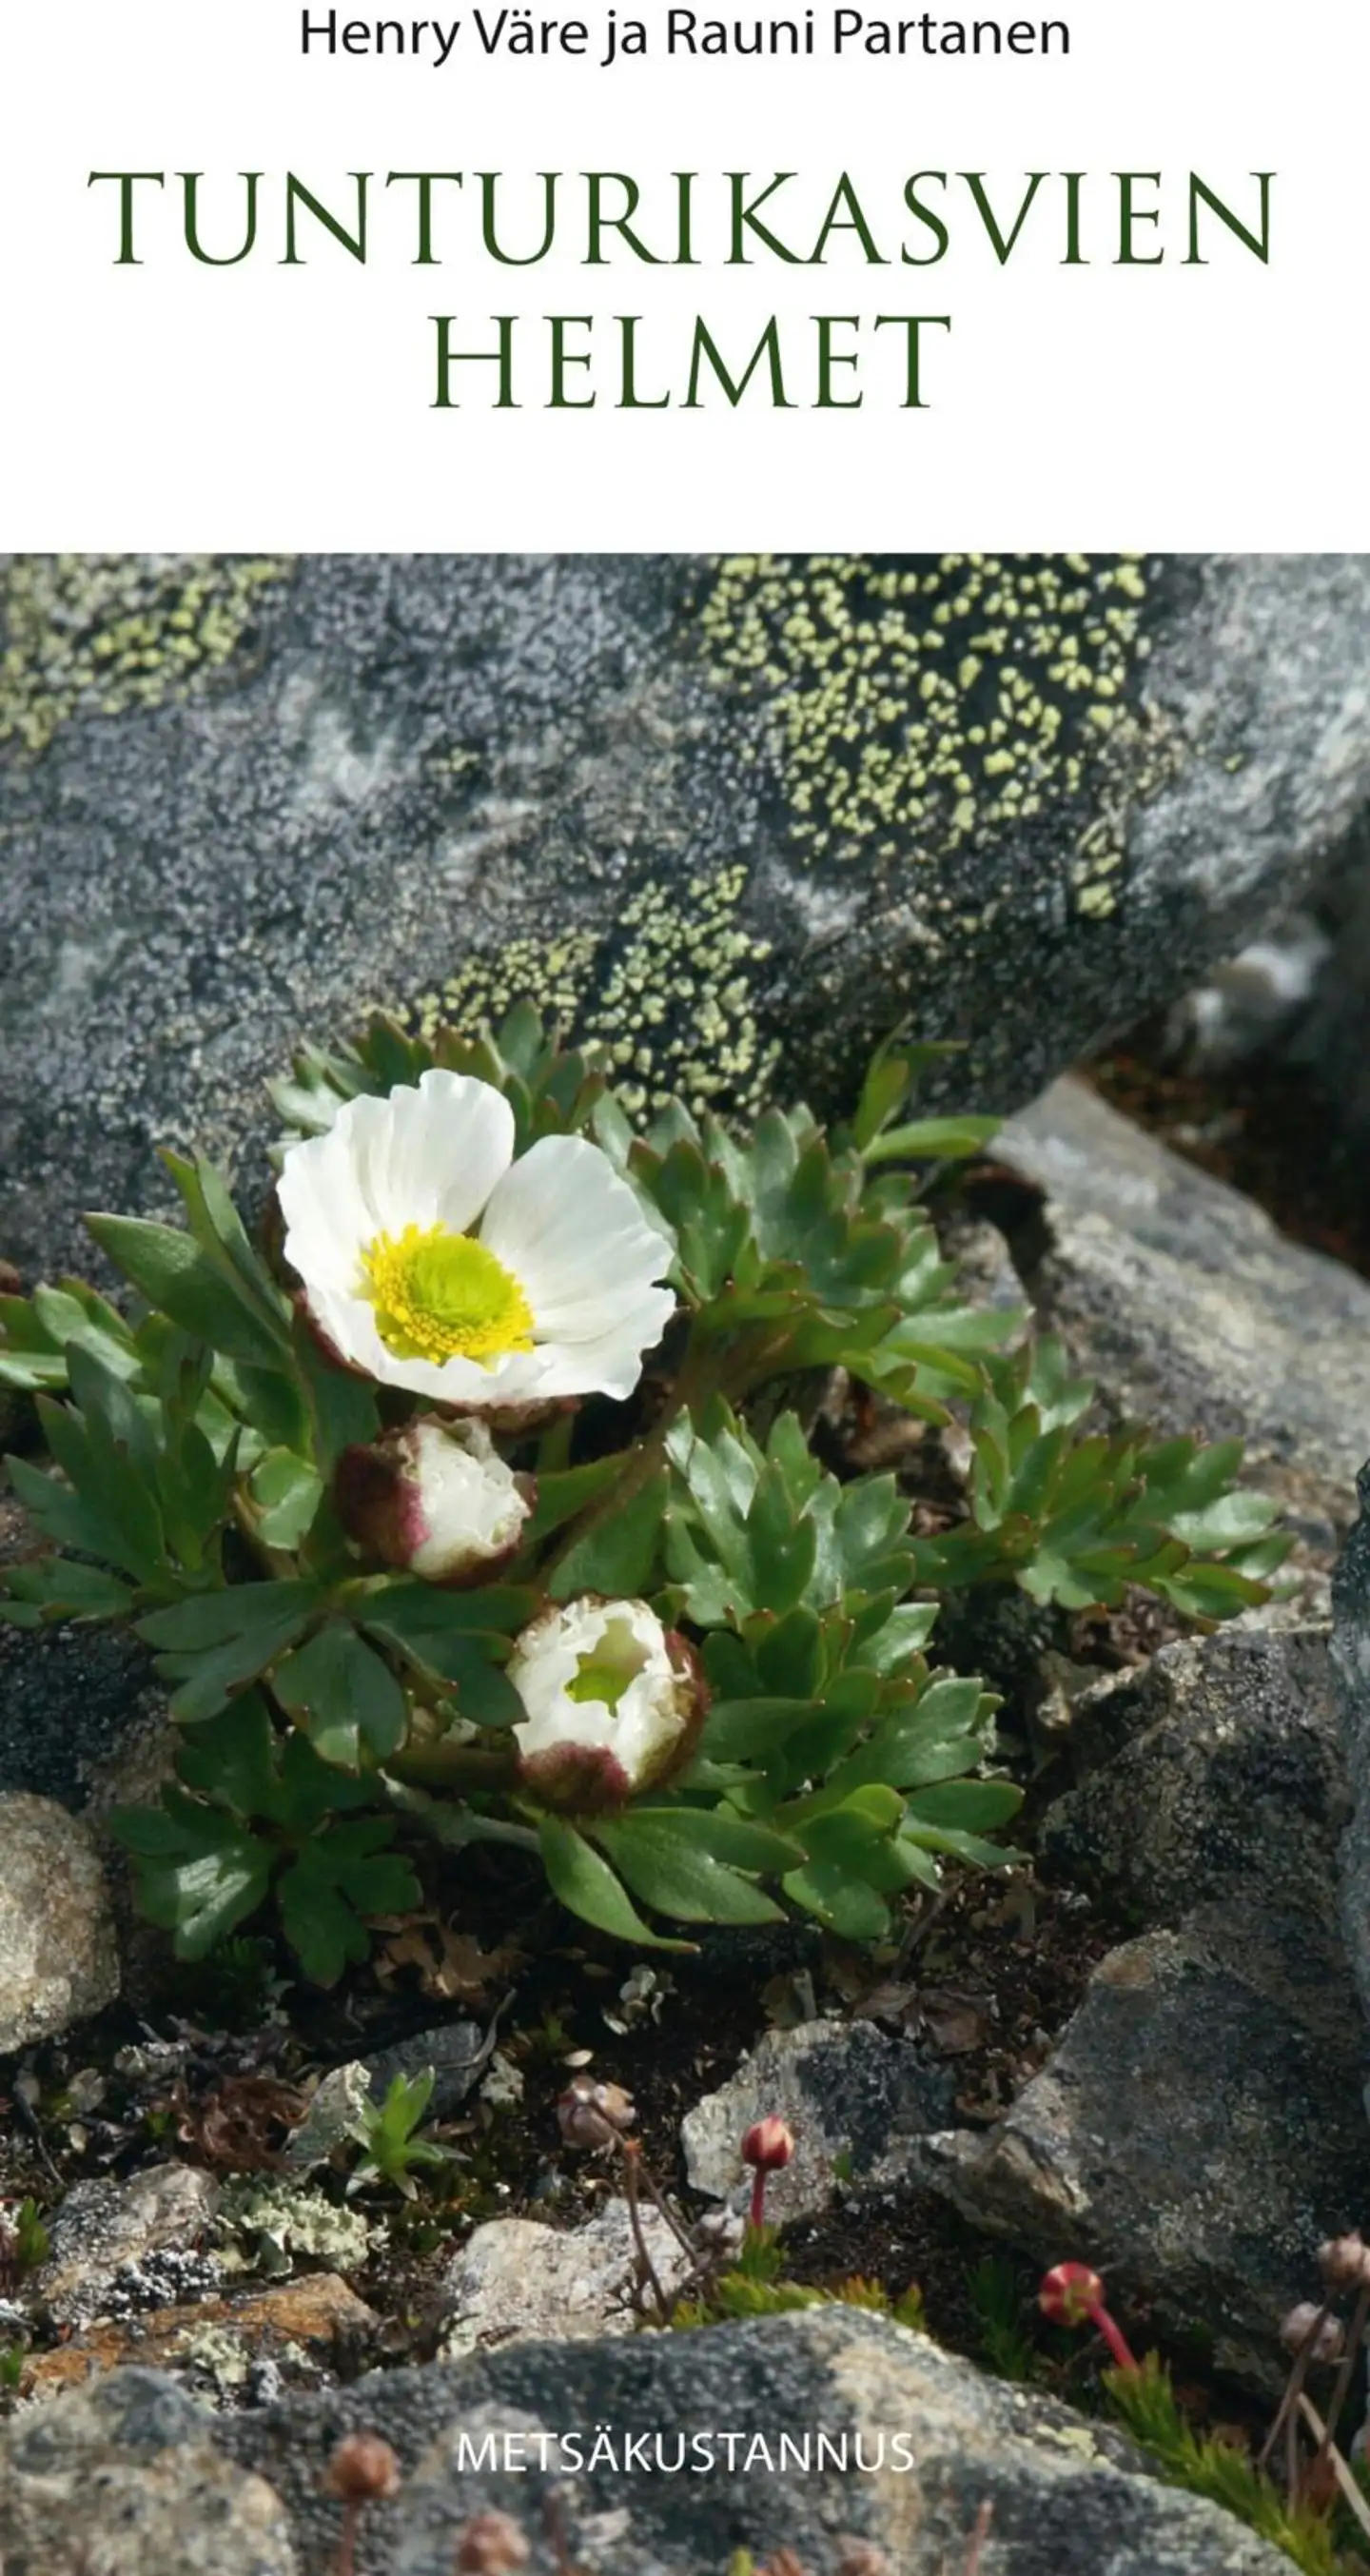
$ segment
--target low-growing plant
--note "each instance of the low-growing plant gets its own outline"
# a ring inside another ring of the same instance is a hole
[[[921,1196],[928,1174],[985,1143],[993,1121],[907,1119],[920,1051],[893,1043],[876,1056],[850,1121],[826,1132],[805,1109],[767,1111],[748,1134],[675,1104],[636,1134],[603,1071],[519,1008],[495,1031],[420,1040],[379,1019],[355,1048],[305,1052],[275,1098],[289,1129],[260,1243],[211,1164],[165,1155],[186,1223],[96,1214],[90,1232],[131,1289],[126,1313],[79,1279],[0,1299],[0,1383],[32,1391],[49,1457],[8,1462],[44,1551],[5,1568],[0,1615],[16,1623],[119,1621],[152,1648],[182,1739],[161,1803],[118,1817],[148,1915],[194,1960],[271,1908],[308,1976],[328,1984],[369,1951],[369,1921],[416,1904],[415,1849],[498,1843],[530,1856],[572,1913],[633,1945],[680,1946],[699,1924],[764,1924],[795,1908],[849,1939],[881,1937],[904,1889],[935,1883],[943,1856],[991,1866],[1020,1792],[994,1769],[993,1696],[927,1658],[942,1587],[1011,1580],[1066,1606],[1113,1602],[1134,1581],[1205,1617],[1256,1601],[1281,1550],[1269,1504],[1233,1487],[1236,1450],[1080,1434],[1087,1397],[1050,1343],[1006,1353],[1024,1319],[965,1304]],[[924,1537],[892,1475],[832,1475],[778,1393],[831,1369],[932,1425],[968,1410],[977,1454],[965,1526]]]
[[[378,2183],[389,2186],[409,2200],[417,2196],[416,2172],[446,2168],[453,2160],[453,2150],[420,2134],[434,2089],[435,2071],[430,2067],[411,2079],[396,2073],[381,2102],[366,2107],[348,2133],[365,2152],[347,2181],[349,2194]]]

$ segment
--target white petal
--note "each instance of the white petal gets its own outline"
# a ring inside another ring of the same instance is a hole
[[[660,1340],[673,1313],[676,1301],[671,1290],[649,1289],[639,1294],[631,1308],[619,1314],[611,1327],[590,1340],[549,1342],[542,1351],[546,1366],[542,1389],[549,1396],[566,1396],[594,1391],[624,1401],[638,1384],[642,1369],[642,1355]]]
[[[328,1287],[349,1295],[356,1287],[362,1249],[377,1231],[372,1211],[361,1192],[353,1150],[332,1131],[289,1149],[284,1159],[277,1191],[285,1226],[284,1257],[311,1289]]]
[[[378,1229],[397,1235],[411,1223],[425,1229],[440,1221],[458,1233],[470,1231],[514,1152],[514,1115],[506,1099],[489,1084],[439,1068],[424,1073],[417,1088],[398,1086],[384,1101],[355,1103],[355,1110],[388,1112],[384,1120],[369,1115],[359,1133],[367,1192],[377,1216]]]
[[[539,1340],[572,1341],[601,1334],[639,1293],[661,1278],[671,1256],[660,1236],[644,1222],[630,1186],[618,1176],[602,1150],[583,1138],[544,1138],[509,1168],[494,1190],[480,1228],[481,1239],[518,1279],[532,1308]]]

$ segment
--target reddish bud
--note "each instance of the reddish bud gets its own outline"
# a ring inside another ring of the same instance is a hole
[[[365,2433],[346,2436],[336,2445],[330,2459],[325,2482],[331,2492],[350,2505],[382,2500],[397,2494],[401,2481],[399,2462],[391,2446],[380,2436]]]
[[[454,2564],[458,2576],[509,2576],[528,2565],[530,2557],[529,2543],[518,2524],[508,2514],[491,2509],[473,2516],[458,2535]]]
[[[748,2129],[742,2141],[741,2151],[744,2162],[762,2170],[779,2170],[789,2163],[795,2151],[795,2138],[789,2126],[777,2116],[767,2116]]]

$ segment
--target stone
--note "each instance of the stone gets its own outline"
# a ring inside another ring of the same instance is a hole
[[[522,2218],[497,2219],[479,2225],[448,2266],[442,2281],[442,2302],[448,2320],[442,2346],[447,2358],[517,2339],[568,2340],[633,2333],[644,2308],[633,2296],[637,2259],[627,2203],[617,2198],[606,2203],[587,2225],[562,2230]],[[655,2273],[667,2298],[682,2292],[692,2267],[673,2230],[653,2207],[641,2210],[642,2235]]]
[[[774,2115],[786,2121],[795,2136],[795,2154],[787,2166],[768,2174],[766,2214],[780,2224],[817,2216],[844,2190],[867,2198],[898,2182],[906,2166],[910,2141],[943,2124],[953,2099],[954,2077],[906,2038],[887,2036],[868,2021],[841,2023],[819,2020],[767,2032],[725,2085],[699,2102],[682,2121],[681,2136],[691,2188],[724,2200],[750,2195],[751,2173],[740,2155],[742,2137],[757,2120]]]
[[[435,2079],[427,2116],[436,2119],[449,2118],[464,2102],[489,2061],[485,2049],[485,2034],[477,2023],[464,2019],[439,2025],[366,2058],[371,2100],[380,2103],[396,2075],[412,2081],[431,2068]]]
[[[188,2306],[157,2310],[117,2322],[100,2321],[29,2362],[23,2382],[24,2394],[39,2394],[79,2385],[94,2375],[129,2362],[187,2374],[218,2392],[243,2389],[250,2381],[255,2363],[277,2360],[327,2362],[341,2346],[355,2350],[374,2335],[379,2323],[373,2311],[337,2276],[323,2271],[237,2299],[212,2298]]]
[[[1278,2329],[1290,2306],[1316,2292],[1319,2241],[1361,2221],[1370,2207],[1370,2141],[1358,2098],[1363,2047],[1351,1979],[1340,1944],[1314,1916],[1299,1917],[1228,1899],[1199,1908],[1175,1929],[1150,1932],[1107,1955],[1048,2063],[988,2133],[945,2132],[914,2147],[911,2177],[930,2183],[974,2223],[1028,2250],[1044,2267],[1069,2257],[1103,2271],[1118,2298],[1146,2301],[1163,2331],[1211,2333],[1215,2367],[1268,2394],[1281,2386],[1287,2364]]]
[[[228,2462],[211,2442],[211,2420],[163,2375],[130,2368],[55,2402],[26,2408],[0,2429],[0,2563],[7,2576],[183,2576],[190,2565],[198,2576],[298,2576],[282,2505],[265,2478]]]
[[[1288,1242],[1256,1203],[1176,1155],[1121,1116],[1080,1080],[1067,1077],[1004,1126],[994,1153],[1044,1195],[1044,1207],[1021,1211],[1015,1249],[1041,1325],[1060,1333],[1076,1366],[1097,1378],[1110,1416],[1141,1421],[1159,1437],[1186,1432],[1247,1442],[1246,1475],[1281,1498],[1306,1540],[1329,1559],[1352,1514],[1354,1486],[1370,1420],[1370,1284],[1330,1257]]]
[[[263,1085],[299,1038],[330,1040],[373,1003],[466,1015],[530,989],[583,1032],[606,1035],[639,1090],[753,1104],[773,1091],[843,1102],[869,1043],[900,1020],[968,1046],[932,1071],[930,1103],[1018,1106],[1119,1022],[1172,999],[1315,886],[1370,789],[1370,561],[1356,557],[737,558],[334,556],[303,558],[14,558],[2,578],[0,943],[0,1164],[11,1176],[5,1250],[27,1275],[87,1262],[80,1211],[165,1204],[154,1144],[195,1142],[262,1183]]]
[[[1161,2486],[1117,2433],[1027,2389],[991,2381],[921,2336],[840,2307],[697,2332],[551,2344],[518,2343],[453,2364],[375,2375],[348,2388],[222,2419],[214,2431],[228,2458],[267,2473],[287,2504],[301,2564],[325,2570],[337,2549],[338,2511],[320,2492],[319,2465],[345,2430],[376,2432],[392,2443],[406,2476],[398,2498],[363,2515],[358,2560],[362,2576],[451,2576],[457,2534],[481,2510],[509,2512],[530,2539],[529,2576],[546,2576],[568,2561],[603,2576],[720,2576],[741,2549],[760,2559],[787,2547],[808,2576],[836,2576],[860,2540],[883,2553],[892,2576],[959,2576],[981,2505],[994,2507],[988,2576],[1177,2576],[1288,2576],[1288,2561],[1217,2508]],[[662,2474],[651,2465],[658,2437],[669,2465],[679,2439],[702,2446],[687,2474]],[[566,2550],[557,2560],[546,2521],[551,2488],[558,2489]],[[781,2465],[781,2434],[811,2444],[810,2469]],[[645,2437],[648,2466],[624,2456],[629,2435]],[[557,2440],[578,2435],[582,2470]],[[587,2465],[600,2427],[611,2449]],[[818,2432],[834,2446],[819,2461]]]
[[[1341,1920],[1356,1985],[1366,2014],[1370,2016],[1370,1469],[1366,1467],[1357,1482],[1361,1508],[1336,1569],[1333,1585],[1334,1634],[1333,1655],[1340,1679],[1341,1742],[1350,1782],[1352,1811],[1340,1851]]]
[[[1307,1910],[1333,1932],[1337,1914],[1337,1847],[1351,1804],[1340,1748],[1336,1686],[1325,1627],[1271,1632],[1231,1630],[1167,1644],[1141,1673],[1096,1685],[1076,1700],[1066,1747],[1079,1784],[1054,1800],[1045,1813],[1039,1847],[1043,1859],[1074,1884],[1087,1884],[1134,1924],[1175,1926],[1198,1904],[1228,1898],[1276,1910]]]
[[[120,1980],[118,1944],[102,1865],[85,1827],[50,1799],[19,1792],[0,1794],[0,2057],[63,2031],[100,2010],[118,1995]]]
[[[219,2200],[219,2188],[211,2175],[197,2168],[171,2162],[133,2175],[125,2180],[89,2179],[71,2186],[49,2223],[49,2252],[28,2285],[32,2302],[63,2324],[78,2324],[104,2313],[104,2304],[121,2271],[164,2247],[178,2252],[197,2247],[209,2232]]]

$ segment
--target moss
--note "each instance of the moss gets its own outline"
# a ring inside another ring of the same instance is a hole
[[[289,578],[289,557],[34,555],[13,558],[0,583],[0,614],[6,643],[0,659],[0,744],[13,743],[34,755],[43,751],[63,724],[81,714],[115,715],[185,697],[220,670],[241,646],[255,615],[261,590]]]
[[[521,999],[529,998],[573,1039],[592,1038],[606,1047],[623,1104],[632,1116],[657,1107],[678,1092],[697,1113],[724,1101],[744,1113],[762,1106],[779,1049],[761,1036],[754,1004],[755,971],[770,954],[769,944],[751,934],[738,918],[748,874],[740,865],[697,875],[682,888],[649,876],[621,901],[612,926],[603,932],[577,931],[555,939],[519,938],[492,956],[476,956],[418,1007],[419,1026],[428,1035],[442,1021],[463,1025],[483,1015],[498,1020]]]

